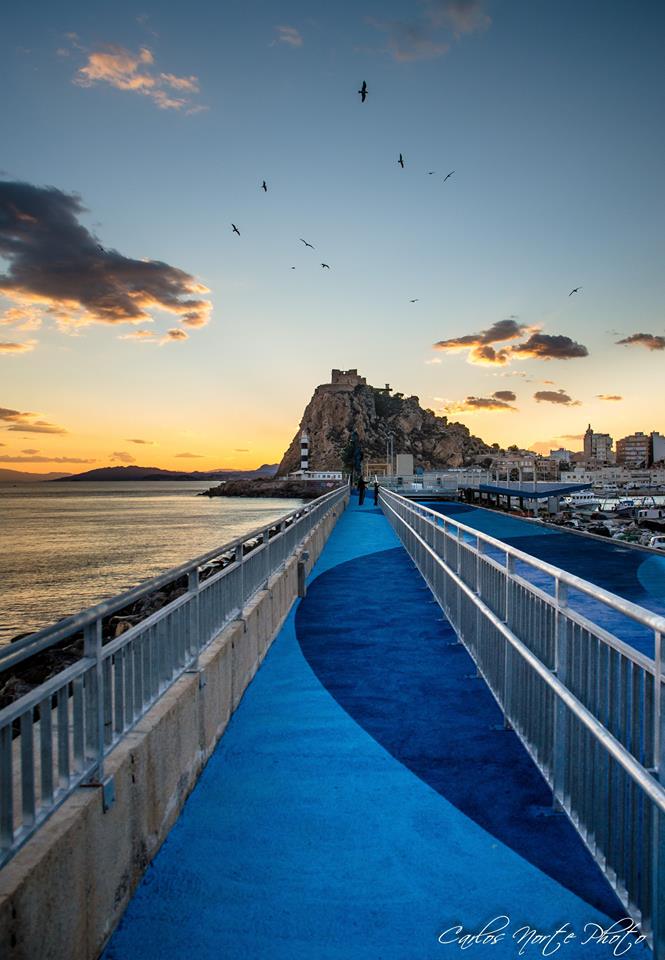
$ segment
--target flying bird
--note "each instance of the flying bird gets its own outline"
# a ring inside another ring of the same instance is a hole
[[[265,191],[263,192],[267,192],[267,185],[265,180],[263,180],[261,186],[261,188]]]
[[[428,171],[428,175],[432,175],[435,174],[435,171]]]
[[[368,91],[366,81],[363,81],[361,88],[358,92],[361,98],[361,102],[365,102],[367,95]]]
[[[418,302],[419,300],[419,298],[414,298],[416,299],[412,299],[408,302],[413,303]]]
[[[581,286],[575,288],[569,293],[569,297],[583,289]]]
[[[239,236],[240,236],[240,232],[235,224],[232,223],[231,225],[234,233],[235,233]]]
[[[321,263],[322,268],[325,268],[330,269],[329,265],[325,263]]]
[[[444,179],[444,183],[453,175],[455,171],[454,170],[450,172],[449,172]]]
[[[404,161],[402,153],[400,153],[399,156],[398,163],[402,168],[403,170],[404,166]]]
[[[301,242],[303,242],[305,246],[310,248],[314,250],[314,246],[302,238],[299,238]]]

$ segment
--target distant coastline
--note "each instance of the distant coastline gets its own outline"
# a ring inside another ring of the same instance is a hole
[[[277,470],[277,464],[264,464],[253,470],[227,469],[223,468],[207,471],[173,471],[151,466],[142,467],[137,465],[97,468],[77,474],[50,473],[36,474],[20,471],[0,469],[0,483],[24,483],[33,482],[62,483],[89,481],[95,482],[138,481],[216,481],[221,482],[232,479],[271,479]]]

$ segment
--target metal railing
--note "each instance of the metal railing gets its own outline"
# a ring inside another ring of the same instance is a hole
[[[382,488],[380,501],[385,513],[503,711],[506,725],[514,729],[553,791],[554,804],[565,811],[630,914],[648,938],[657,960],[665,958],[665,687],[662,641],[665,618],[424,506]],[[606,629],[621,622],[625,618],[653,635],[653,660]],[[574,607],[577,598],[584,598],[593,618]]]
[[[110,600],[105,601],[12,644],[0,648],[0,674],[24,660],[82,634],[81,658],[0,711],[0,867],[8,860],[75,789],[82,784],[100,784],[104,777],[104,758],[183,672],[198,669],[198,656],[228,622],[238,617],[246,603],[294,552],[316,525],[349,495],[346,484],[264,526],[230,542]],[[183,592],[115,638],[103,642],[103,627],[112,615],[170,585],[181,583]]]

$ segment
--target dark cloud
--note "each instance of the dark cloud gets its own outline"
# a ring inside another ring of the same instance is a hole
[[[520,359],[559,359],[563,360],[588,356],[588,349],[570,338],[562,335],[550,335],[539,333],[534,333],[523,343],[511,347],[511,354]]]
[[[619,345],[637,345],[642,346],[652,351],[659,351],[665,349],[665,337],[648,333],[636,333],[616,342]]]
[[[36,414],[27,412],[23,412],[8,408],[4,408],[0,407],[0,420],[11,422],[21,422],[28,421],[36,416]]]
[[[513,317],[496,322],[489,328],[478,333],[463,336],[439,341],[434,344],[434,349],[449,352],[469,351],[468,358],[471,363],[481,364],[502,365],[509,362],[510,350],[507,346],[498,350],[491,344],[499,343],[518,338],[524,334],[529,329],[527,325],[518,323]]]
[[[504,399],[502,399],[495,394],[491,397],[482,397],[468,396],[462,401],[454,401],[447,404],[445,408],[447,413],[455,414],[459,413],[484,411],[491,412],[516,412],[516,408]],[[497,393],[504,393],[502,390]],[[515,399],[514,394],[511,398]]]
[[[126,438],[126,442],[129,442],[140,445],[154,445],[153,441],[137,438]]]
[[[177,341],[184,340],[188,339],[188,334],[183,330],[179,328],[173,328],[169,329],[160,342],[165,343],[171,341]]]
[[[623,400],[623,397],[619,395],[610,395],[602,394],[600,395],[596,395],[596,398],[606,401],[619,401]]]
[[[67,433],[65,429],[42,419],[37,419],[38,414],[29,412],[23,412],[9,408],[4,408],[0,407],[0,421],[10,424],[5,428],[9,431],[24,433],[33,433],[56,434],[63,435]]]
[[[110,324],[139,323],[152,320],[151,310],[165,311],[176,315],[189,326],[203,325],[207,320],[211,309],[210,301],[200,298],[208,289],[191,275],[162,261],[134,259],[101,247],[94,236],[78,220],[84,209],[81,198],[52,187],[37,187],[26,183],[0,181],[0,256],[10,264],[6,273],[0,275],[0,293],[23,308],[37,307],[66,327],[97,323]],[[32,349],[26,344],[14,349]]]
[[[513,391],[507,390],[499,390],[501,391],[496,391],[491,395],[496,399],[510,402],[517,400],[516,395]]]
[[[8,427],[8,431],[23,433],[34,433],[64,435],[68,432],[63,428],[57,425],[41,420],[37,420],[31,423],[19,423],[13,424]]]
[[[580,401],[574,401],[564,390],[560,389],[557,391],[550,391],[548,390],[538,391],[534,393],[534,398],[539,402],[545,402],[562,405],[572,406],[580,405]]]
[[[580,440],[584,438],[584,434],[565,434],[563,435],[559,435],[556,439],[563,439]]]
[[[31,455],[38,454],[40,451],[37,449],[30,448],[28,449],[23,449],[20,453]]]
[[[193,453],[187,452],[175,454],[175,458],[201,458],[204,456]]]
[[[112,453],[110,457],[111,462],[114,462],[126,464],[131,464],[136,462],[134,457],[126,452],[121,451]]]

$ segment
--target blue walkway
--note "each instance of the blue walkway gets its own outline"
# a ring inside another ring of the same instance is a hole
[[[461,935],[480,932],[487,923],[504,930],[498,942],[471,950],[495,959],[519,956],[520,944],[512,936],[526,925],[548,935],[563,925],[576,935],[556,952],[560,958],[611,958],[611,947],[586,942],[585,924],[608,925],[624,913],[565,817],[548,815],[549,793],[513,733],[494,729],[501,716],[481,681],[469,679],[472,665],[380,511],[355,504],[340,519],[311,577],[307,596],[289,616],[178,820],[133,899],[105,954],[106,960],[183,960],[260,960],[410,960],[459,955],[460,944],[437,942],[441,933],[459,925]],[[522,956],[541,956],[542,946],[531,945]],[[649,952],[636,945],[629,954],[643,960]]]

